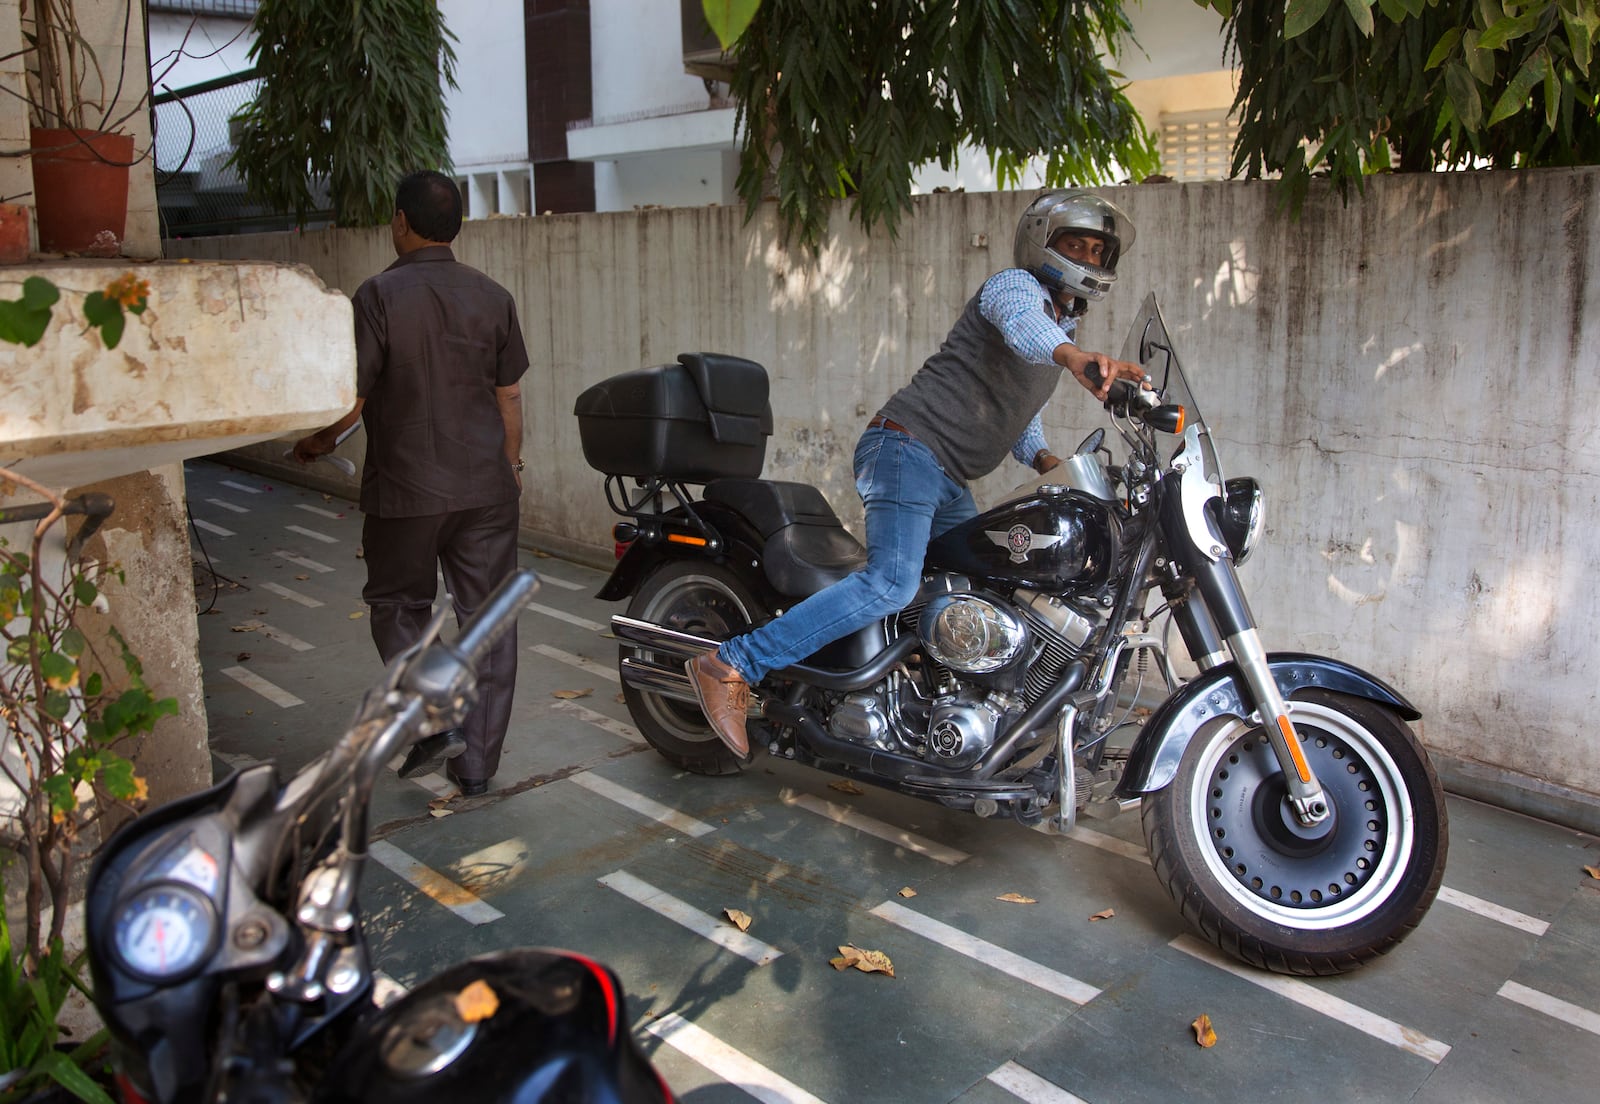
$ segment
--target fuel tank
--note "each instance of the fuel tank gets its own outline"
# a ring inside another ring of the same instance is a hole
[[[1094,589],[1106,584],[1117,561],[1121,538],[1121,522],[1108,504],[1077,490],[1046,486],[1028,497],[1012,500],[942,534],[930,544],[925,563],[927,569],[966,574],[1058,595]]]

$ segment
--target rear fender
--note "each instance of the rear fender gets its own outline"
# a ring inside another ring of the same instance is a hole
[[[611,574],[595,596],[602,601],[620,601],[631,598],[660,565],[677,560],[700,560],[726,564],[758,594],[765,595],[770,589],[760,565],[760,539],[748,522],[738,514],[711,502],[697,502],[694,509],[722,535],[725,546],[714,552],[702,546],[670,542],[662,535],[653,540],[642,537],[630,543]],[[669,526],[683,521],[683,513],[675,511],[662,516],[662,521]]]
[[[1129,798],[1161,789],[1172,781],[1185,748],[1198,732],[1221,717],[1246,717],[1254,712],[1236,664],[1228,663],[1209,670],[1166,700],[1146,721],[1140,736],[1131,749],[1128,764],[1117,790],[1117,797]],[[1322,689],[1363,698],[1387,707],[1409,722],[1418,719],[1422,714],[1393,688],[1376,677],[1353,666],[1331,658],[1299,653],[1271,653],[1266,657],[1280,691],[1287,700],[1308,689]]]

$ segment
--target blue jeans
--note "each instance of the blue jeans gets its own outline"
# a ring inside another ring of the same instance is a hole
[[[853,458],[857,488],[865,507],[867,567],[814,594],[764,626],[723,643],[717,654],[753,684],[773,670],[798,662],[823,647],[904,608],[917,595],[928,540],[978,514],[970,490],[947,474],[926,446],[907,433],[874,426],[862,435]]]

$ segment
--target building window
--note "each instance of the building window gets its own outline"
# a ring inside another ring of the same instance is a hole
[[[259,4],[258,0],[149,0],[147,7],[150,13],[170,13],[203,16],[222,16],[252,18],[256,15]]]
[[[1180,182],[1223,180],[1228,177],[1233,144],[1239,128],[1224,109],[1179,113],[1163,113],[1160,117],[1160,150],[1163,173]]]

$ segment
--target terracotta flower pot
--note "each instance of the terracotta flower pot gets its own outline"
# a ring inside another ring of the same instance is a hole
[[[59,128],[33,128],[31,135],[35,206],[40,249],[46,252],[73,252],[99,256],[115,256],[120,252],[126,226],[129,166],[133,159],[133,141],[130,135]]]

